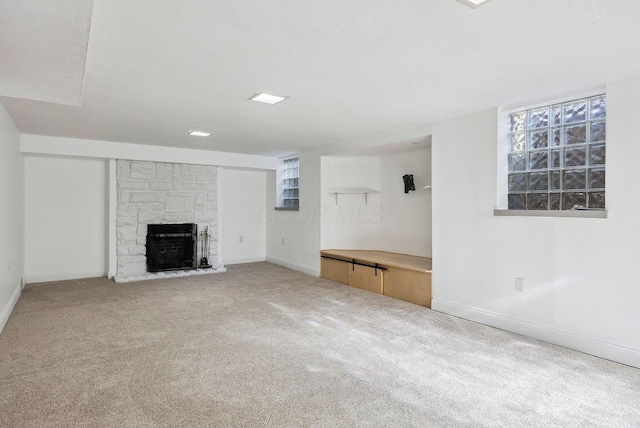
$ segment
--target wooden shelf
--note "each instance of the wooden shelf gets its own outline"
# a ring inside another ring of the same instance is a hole
[[[328,193],[333,195],[337,206],[338,200],[338,194],[363,194],[365,199],[365,206],[368,202],[368,194],[377,194],[381,193],[380,191],[368,188],[353,187],[349,188],[348,186],[344,188],[335,188],[329,189]]]

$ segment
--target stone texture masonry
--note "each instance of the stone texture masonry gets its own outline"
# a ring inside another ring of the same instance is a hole
[[[116,226],[117,240],[117,277],[124,278],[146,273],[146,237],[148,224],[183,223],[197,223],[199,231],[208,225],[210,234],[210,253],[209,262],[214,268],[219,267],[217,223],[218,219],[217,166],[211,166],[162,163],[141,161],[117,160],[117,222]]]

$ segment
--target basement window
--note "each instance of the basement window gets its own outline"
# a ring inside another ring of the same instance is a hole
[[[605,93],[599,95],[509,112],[506,118],[508,122],[507,157],[507,210],[605,210],[606,102]]]
[[[281,169],[278,174],[280,178],[279,180],[280,188],[278,194],[278,203],[276,209],[285,210],[299,210],[299,157],[284,160]]]

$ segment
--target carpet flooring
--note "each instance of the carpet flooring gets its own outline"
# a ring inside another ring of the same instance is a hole
[[[309,276],[267,263],[228,266],[227,273],[121,284],[102,278],[27,285],[0,337],[0,427],[484,427],[640,427],[640,370],[446,315],[422,307]]]

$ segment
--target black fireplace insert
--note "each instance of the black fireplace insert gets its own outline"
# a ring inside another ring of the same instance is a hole
[[[197,265],[197,224],[148,224],[146,244],[147,266],[149,272],[155,272],[177,270],[185,270],[196,269]]]

